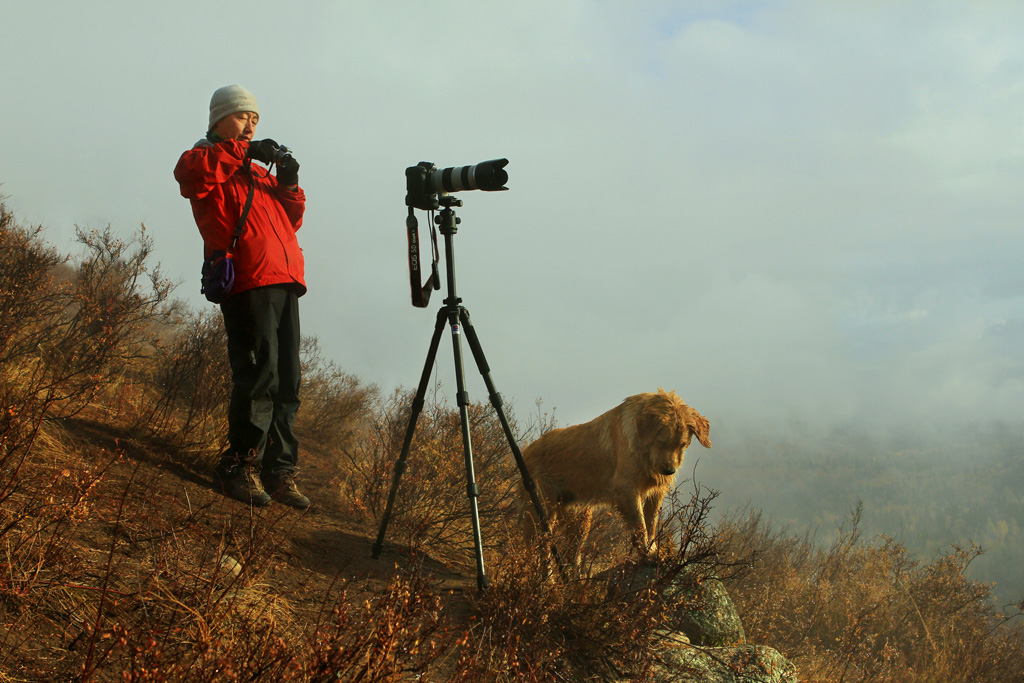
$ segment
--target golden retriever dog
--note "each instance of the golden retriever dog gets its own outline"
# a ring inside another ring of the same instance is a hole
[[[711,448],[709,421],[685,404],[676,393],[661,389],[653,393],[644,393],[626,398],[620,405],[586,423],[549,431],[523,450],[523,457],[553,528],[558,518],[578,509],[577,532],[571,536],[573,551],[569,556],[579,563],[579,550],[589,530],[591,508],[596,505],[611,505],[620,513],[636,544],[644,554],[651,552],[661,506],[694,435],[705,448]],[[525,541],[532,542],[537,534],[536,514],[524,490],[520,510],[520,528]]]

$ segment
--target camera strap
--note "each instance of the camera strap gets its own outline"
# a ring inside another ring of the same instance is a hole
[[[250,184],[248,195],[234,232],[229,253],[233,253],[239,239],[243,231],[253,199],[255,186],[255,179],[252,172],[250,160],[247,159],[241,170],[247,175]]]
[[[410,206],[406,222],[409,248],[408,252],[412,302],[415,307],[425,308],[428,304],[430,296],[433,290],[440,289],[440,279],[437,266],[439,254],[436,231],[431,220],[432,254],[432,273],[427,282],[421,285],[421,265],[419,254],[418,222],[415,216],[415,208]]]

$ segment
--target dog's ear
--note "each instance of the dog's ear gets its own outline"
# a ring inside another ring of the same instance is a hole
[[[701,444],[706,448],[711,448],[710,431],[710,425],[708,420],[697,412],[691,409],[691,419],[689,422],[691,429]]]
[[[660,429],[662,422],[662,418],[648,407],[643,410],[636,418],[635,423],[638,443],[644,447],[650,446],[656,438]]]

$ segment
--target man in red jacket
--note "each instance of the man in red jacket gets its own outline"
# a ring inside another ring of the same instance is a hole
[[[251,192],[252,196],[243,231],[233,251],[236,275],[230,296],[220,304],[227,334],[233,385],[228,418],[229,447],[215,470],[226,495],[259,507],[275,500],[301,510],[311,503],[295,484],[299,444],[294,432],[300,381],[300,334],[298,298],[305,293],[304,258],[295,235],[302,223],[306,197],[298,184],[298,163],[272,140],[252,141],[260,113],[254,95],[239,85],[218,88],[211,99],[208,135],[180,157],[173,173],[183,197],[188,198],[205,246],[205,256],[230,247],[234,231]],[[276,178],[266,169],[251,162],[277,165]]]

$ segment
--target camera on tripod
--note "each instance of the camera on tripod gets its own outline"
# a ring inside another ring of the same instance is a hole
[[[415,209],[433,211],[443,206],[442,214],[437,220],[443,232],[447,229],[453,231],[460,220],[454,216],[451,207],[462,205],[461,201],[449,196],[449,193],[467,190],[500,191],[507,190],[508,173],[503,169],[509,162],[503,158],[481,162],[473,165],[439,169],[431,162],[421,162],[417,165],[406,169],[407,189],[406,204],[409,208],[406,223],[409,249],[408,254],[412,301],[415,307],[422,308],[428,305],[431,292],[441,287],[438,269],[438,252],[436,232],[431,224],[432,252],[431,276],[421,285],[421,265],[419,254],[418,222],[415,215]]]
[[[400,479],[406,467],[417,422],[433,372],[438,346],[446,324],[451,328],[455,364],[456,386],[466,466],[466,491],[470,504],[477,569],[478,586],[482,591],[489,583],[485,572],[478,504],[479,488],[475,480],[469,420],[469,395],[465,384],[462,349],[463,335],[469,345],[523,479],[524,486],[538,515],[542,531],[550,537],[550,526],[535,483],[530,476],[503,408],[503,402],[493,383],[483,350],[467,311],[457,293],[455,279],[454,239],[460,220],[452,209],[463,204],[449,193],[467,190],[501,191],[508,179],[506,171],[507,159],[495,159],[470,166],[454,167],[439,170],[429,161],[406,169],[408,218],[406,223],[409,242],[408,255],[413,306],[426,307],[432,291],[441,287],[438,265],[437,231],[444,235],[448,295],[439,311],[419,385],[411,406],[409,419],[401,452],[395,464],[394,475],[373,551],[373,558],[380,558],[388,525],[396,501]],[[432,261],[431,276],[421,287],[417,208],[431,213]],[[557,549],[552,544],[551,551],[562,566]],[[440,208],[439,216],[432,213]]]
[[[508,175],[504,168],[508,163],[508,159],[495,159],[468,166],[453,167],[439,169],[431,162],[421,162],[417,165],[406,169],[407,186],[406,205],[411,207],[429,211],[440,207],[438,195],[466,190],[501,191],[509,189],[504,186],[508,179]]]

